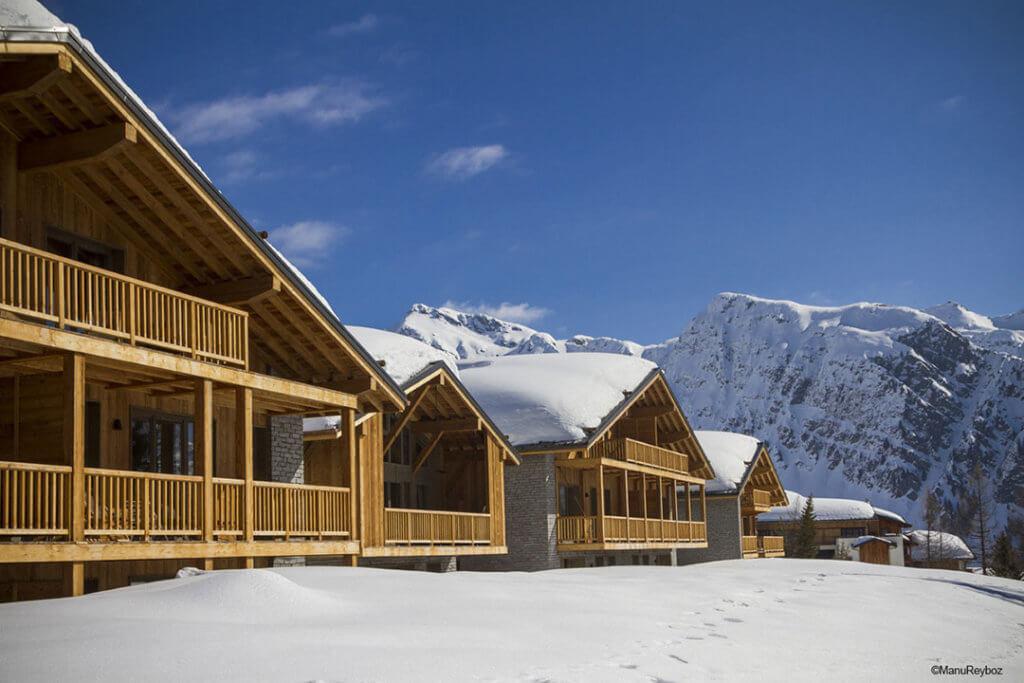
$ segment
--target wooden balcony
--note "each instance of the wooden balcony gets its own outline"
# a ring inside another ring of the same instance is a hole
[[[744,558],[757,557],[759,552],[758,536],[741,536],[741,548]]]
[[[391,546],[430,546],[487,545],[491,543],[490,530],[490,515],[485,513],[473,513],[395,508],[385,508],[385,544]]]
[[[595,458],[604,458],[637,464],[645,465],[683,474],[688,473],[688,457],[684,454],[628,438],[621,438],[600,441],[589,449],[586,457]]]
[[[759,555],[762,557],[785,557],[784,541],[784,537],[780,536],[760,536],[761,545],[759,549]]]
[[[703,522],[679,520],[605,516],[603,520],[604,538],[601,538],[601,517],[575,515],[573,516],[559,516],[556,521],[557,542],[561,545],[586,545],[601,544],[612,549],[617,544],[640,546],[645,544],[670,545],[706,542],[706,528]]]
[[[203,477],[92,468],[85,468],[84,535],[96,539],[118,539],[141,540],[202,538],[204,525]],[[62,540],[68,539],[73,521],[70,506],[71,467],[0,462],[0,536],[42,536]],[[254,482],[254,536],[288,540],[297,537],[319,539],[351,536],[350,491],[346,488],[265,482]],[[222,538],[240,537],[244,534],[245,511],[244,480],[213,478],[213,535]]]
[[[768,511],[772,507],[771,498],[771,493],[765,490],[749,488],[742,494],[741,501],[742,514],[755,514]]]
[[[0,308],[59,328],[116,339],[129,344],[145,346],[218,363],[248,367],[248,314],[242,310],[212,302],[6,240],[0,239]]]

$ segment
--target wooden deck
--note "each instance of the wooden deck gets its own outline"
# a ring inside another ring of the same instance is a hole
[[[556,522],[557,542],[567,550],[580,549],[575,546],[597,547],[614,550],[617,546],[628,547],[673,547],[694,544],[707,544],[705,522],[666,519],[634,518],[607,515],[602,517],[595,515],[558,516]]]
[[[133,345],[147,346],[204,360],[248,368],[248,314],[242,310],[202,299],[0,238],[0,308],[56,327],[115,339]]]
[[[81,518],[85,536],[97,540],[119,540],[198,539],[204,537],[204,477],[90,468],[85,468],[85,493],[83,507],[76,516],[70,506],[71,467],[0,462],[0,536],[39,537],[57,541],[69,539],[75,516]],[[252,511],[247,510],[244,480],[213,478],[212,522],[213,536],[221,538],[244,537],[246,514],[252,515],[254,537],[273,540],[343,538],[351,537],[349,488],[253,481]]]
[[[741,497],[741,504],[742,514],[756,514],[770,510],[772,506],[772,499],[770,491],[753,488],[747,488]]]
[[[385,544],[391,546],[412,546],[416,545],[433,546],[485,545],[491,542],[489,514],[396,508],[385,508]]]
[[[590,448],[586,453],[587,458],[607,459],[649,466],[677,473],[687,474],[689,464],[687,455],[681,453],[628,438],[615,438],[599,442]]]
[[[785,557],[784,541],[784,537],[780,536],[760,536],[761,545],[759,549],[759,555],[762,557]]]

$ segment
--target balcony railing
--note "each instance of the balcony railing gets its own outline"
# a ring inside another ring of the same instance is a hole
[[[0,308],[56,326],[110,337],[135,345],[145,345],[206,360],[248,367],[248,314],[244,311],[198,298],[0,238]]]
[[[203,477],[93,468],[85,468],[84,531],[90,537],[201,538],[203,531]],[[0,535],[69,537],[71,467],[8,462],[0,462]],[[254,482],[254,535],[258,537],[348,537],[351,533],[349,488],[266,482]],[[237,537],[244,533],[244,480],[213,478],[213,534],[219,537]]]
[[[748,489],[743,495],[741,500],[743,509],[761,512],[771,509],[771,492],[759,489]]]
[[[698,542],[707,540],[704,522],[661,519],[630,518],[614,516],[604,516],[604,543],[655,543]],[[557,542],[567,544],[596,543],[601,542],[599,535],[599,516],[559,516],[556,521]]]
[[[741,543],[742,553],[745,555],[751,554],[756,556],[759,550],[758,537],[756,536],[741,536]]]
[[[763,556],[770,557],[780,557],[785,555],[784,542],[784,537],[780,536],[764,536],[760,538],[761,544],[761,552]]]
[[[590,448],[588,456],[592,458],[605,458],[651,466],[679,473],[688,473],[688,455],[628,438],[602,440]]]
[[[490,543],[490,515],[485,513],[473,513],[395,508],[385,508],[385,544],[390,545],[485,545]]]

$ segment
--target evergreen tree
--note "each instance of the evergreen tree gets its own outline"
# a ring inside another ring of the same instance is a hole
[[[1006,578],[1017,579],[1021,579],[1021,569],[1008,534],[1005,530],[997,537],[995,544],[991,561],[991,567],[994,575]]]
[[[793,556],[799,558],[813,558],[817,556],[818,550],[818,546],[816,542],[816,535],[815,518],[813,496],[807,498],[807,502],[802,512],[799,525],[796,536]]]

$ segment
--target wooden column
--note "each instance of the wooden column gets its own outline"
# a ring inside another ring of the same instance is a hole
[[[706,541],[707,535],[707,521],[706,506],[705,485],[699,485],[702,509],[702,518],[701,520],[704,526],[704,537]]]
[[[243,539],[249,543],[254,540],[253,429],[253,397],[251,389],[239,387],[235,389],[235,427],[236,477],[240,475],[244,482],[243,491]],[[253,568],[253,557],[245,557],[245,568]]]
[[[202,489],[203,511],[203,540],[209,542],[214,540],[213,530],[214,514],[213,469],[213,386],[211,380],[196,380],[194,387],[194,451],[195,465],[203,477]],[[203,559],[204,569],[213,569],[212,559]]]
[[[604,543],[605,538],[605,516],[604,475],[604,466],[599,462],[597,469],[597,494],[598,498],[597,502],[598,522],[597,530],[598,538],[598,542]]]
[[[688,525],[688,537],[691,541],[693,536],[692,513],[691,490],[691,484],[687,481],[686,488],[686,518]]]
[[[646,474],[641,471],[641,495],[643,526],[643,533],[645,542],[648,538],[647,524],[648,514],[647,496],[646,487]]]
[[[85,537],[85,357],[78,354],[69,354],[64,357],[63,370],[63,437],[65,461],[72,468],[71,479],[69,522],[70,526],[70,541],[84,544]],[[84,564],[76,561],[65,568],[65,588],[68,595],[77,596],[84,594]]]
[[[361,528],[362,518],[360,507],[362,503],[362,497],[360,491],[359,460],[359,453],[355,422],[355,410],[350,408],[341,410],[341,424],[342,434],[340,438],[344,454],[347,458],[349,468],[350,508],[351,540],[362,538]],[[353,558],[353,566],[355,566],[355,558]]]

